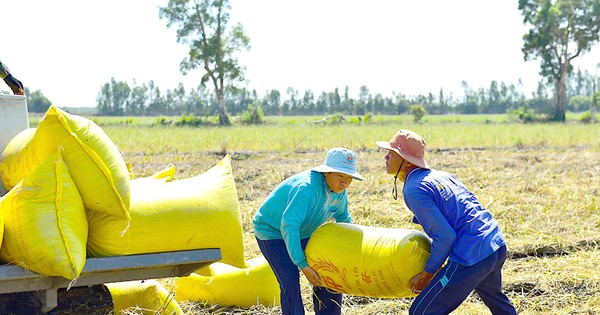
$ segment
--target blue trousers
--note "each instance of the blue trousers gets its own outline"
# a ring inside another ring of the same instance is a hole
[[[305,314],[300,288],[300,271],[290,258],[284,240],[263,240],[257,239],[259,248],[271,267],[279,284],[282,315],[301,315]],[[315,315],[337,315],[341,314],[342,294],[322,287],[313,287],[313,299]],[[304,250],[309,239],[304,239],[300,241]]]
[[[435,276],[427,287],[416,297],[409,310],[409,314],[422,315],[437,315],[448,314],[457,308],[468,296],[474,290],[480,296],[484,303],[494,315],[516,315],[516,310],[508,298],[502,291],[502,277],[501,270],[506,258],[506,246],[502,246],[497,251],[481,261],[471,266],[464,266],[451,261],[446,264]]]

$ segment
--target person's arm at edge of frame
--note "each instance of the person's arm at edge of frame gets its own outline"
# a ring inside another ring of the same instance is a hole
[[[24,88],[20,80],[19,80],[13,76],[5,65],[0,61],[0,76],[11,89],[14,95],[24,95]]]

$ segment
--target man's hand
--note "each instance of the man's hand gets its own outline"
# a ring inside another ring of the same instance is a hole
[[[301,270],[311,284],[314,286],[322,286],[321,280],[317,272],[309,266],[306,267]]]
[[[24,95],[24,88],[20,80],[19,80],[14,77],[10,73],[3,79],[6,83],[11,89],[15,95]]]
[[[411,286],[411,291],[417,294],[421,293],[421,291],[425,289],[426,285],[427,286],[434,276],[434,274],[424,271],[422,271],[422,272],[413,277],[409,282]]]

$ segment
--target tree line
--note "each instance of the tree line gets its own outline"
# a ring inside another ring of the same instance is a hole
[[[462,95],[458,97],[441,89],[436,93],[412,96],[400,93],[385,95],[371,92],[367,86],[360,87],[357,97],[353,97],[348,87],[318,94],[314,94],[311,90],[299,91],[290,87],[284,92],[274,89],[259,95],[256,90],[226,86],[224,90],[224,102],[230,114],[239,115],[253,108],[260,107],[265,115],[322,115],[340,113],[351,115],[378,114],[407,114],[412,105],[422,105],[428,114],[502,114],[521,108],[539,113],[551,113],[555,105],[554,96],[549,92],[550,88],[540,82],[537,90],[530,95],[525,95],[520,84],[491,81],[488,88],[471,88],[466,81],[462,81]],[[105,116],[135,116],[180,115],[213,116],[218,115],[218,105],[214,91],[201,85],[187,92],[181,83],[177,88],[163,92],[151,81],[147,83],[130,85],[126,82],[113,79],[102,86],[97,98],[97,114]],[[576,112],[591,110],[596,78],[589,73],[578,70],[568,79],[567,90],[569,97],[568,111]]]
[[[530,95],[525,95],[520,84],[491,81],[488,88],[471,88],[466,81],[462,81],[462,96],[456,96],[441,89],[436,93],[412,96],[400,93],[389,95],[373,93],[365,86],[360,87],[358,97],[352,97],[348,87],[318,94],[309,90],[301,92],[290,87],[284,92],[274,89],[259,95],[256,90],[226,86],[224,96],[225,104],[232,115],[237,116],[254,108],[260,107],[264,115],[322,115],[341,113],[349,115],[382,114],[408,114],[412,105],[421,105],[428,114],[501,114],[520,109],[541,114],[551,114],[555,105],[555,100],[550,88],[542,82],[538,82],[538,89]],[[151,81],[142,84],[132,83],[112,79],[108,82],[102,85],[97,96],[96,114],[102,116],[174,116],[178,115],[211,116],[218,116],[218,104],[213,90],[199,85],[196,89],[186,90],[181,82],[177,88],[163,91]],[[600,85],[600,80],[586,71],[577,70],[568,80],[567,85],[568,102],[567,110],[573,112],[583,112],[592,109],[594,89]],[[31,92],[26,88],[27,103],[29,112],[45,112],[52,102],[39,90]]]

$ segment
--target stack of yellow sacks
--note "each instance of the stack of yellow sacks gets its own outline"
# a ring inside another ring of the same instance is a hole
[[[88,234],[86,211],[98,211],[130,221],[130,181],[127,167],[117,148],[97,125],[83,117],[70,115],[55,107],[51,106],[37,128],[26,129],[13,138],[2,153],[0,168],[2,182],[9,191],[0,201],[4,223],[4,234],[0,254],[0,261],[17,264],[27,269],[50,276],[60,276],[72,280],[78,277],[85,263]]]
[[[238,200],[229,154],[209,170],[194,177],[178,180],[173,179],[175,168],[170,167],[148,178],[131,179],[126,163],[117,148],[103,130],[92,121],[83,117],[69,114],[52,105],[40,121],[38,127],[24,130],[12,139],[2,153],[0,168],[2,183],[10,191],[0,198],[0,241],[0,262],[15,264],[32,271],[49,276],[57,276],[76,281],[84,267],[86,258],[208,248],[221,248],[222,263],[238,268],[247,268],[244,252]]]

